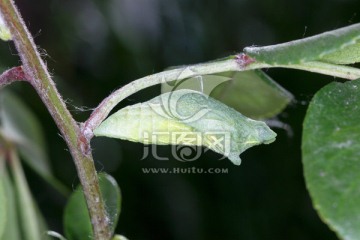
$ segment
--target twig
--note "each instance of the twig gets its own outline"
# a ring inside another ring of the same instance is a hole
[[[25,74],[23,71],[22,66],[17,66],[19,67],[14,67],[4,72],[0,75],[0,88],[5,86],[13,82],[18,81],[25,81],[26,79]]]

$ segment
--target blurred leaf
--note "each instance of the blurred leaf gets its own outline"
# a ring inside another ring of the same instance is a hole
[[[208,75],[200,76],[176,82],[162,83],[162,93],[170,92],[176,90],[185,89],[189,89],[201,92],[214,98],[233,108],[248,117],[255,119],[264,119],[273,117],[279,113],[292,101],[293,97],[292,95],[273,80],[261,70],[250,70],[252,71],[236,72],[226,72],[215,75]]]
[[[8,212],[7,208],[7,204],[8,198],[7,200],[4,179],[5,178],[4,174],[4,170],[2,165],[4,165],[4,160],[1,153],[0,154],[0,239],[4,239],[1,237],[3,236],[6,224]]]
[[[24,234],[23,239],[31,240],[38,239],[47,239],[47,237],[43,234],[46,229],[43,229],[43,225],[42,221],[39,217],[38,209],[33,199],[28,185],[19,159],[16,152],[13,149],[10,154],[9,160],[11,164],[11,168],[14,180],[14,185],[16,193],[17,209],[19,209],[20,221]]]
[[[17,210],[16,201],[17,201],[14,195],[14,187],[12,184],[6,169],[2,172],[4,190],[7,201],[6,200],[6,205],[5,207],[7,211],[6,222],[5,231],[1,239],[21,240],[19,228],[19,223]]]
[[[273,117],[278,114],[293,100],[293,96],[287,91],[279,85],[261,70],[255,70],[253,71],[238,72],[226,73],[230,76],[232,76],[231,80],[223,83],[216,87],[210,96],[218,100],[240,112],[246,116],[255,119],[264,119]]]
[[[1,131],[5,138],[15,143],[26,163],[56,189],[64,195],[68,194],[67,188],[54,178],[50,169],[49,162],[45,149],[46,149],[43,132],[39,123],[39,122],[34,115],[26,106],[22,101],[13,94],[7,91],[3,90],[0,93],[0,109]]]
[[[175,145],[184,144],[182,145],[204,146],[229,158],[234,164],[239,165],[241,161],[238,155],[250,147],[264,143],[269,143],[275,140],[276,134],[263,122],[250,119],[231,108],[199,92],[188,90],[179,90],[172,92],[163,94],[147,102],[133,105],[122,109],[112,115],[101,124],[93,133],[97,136],[104,136],[118,138],[148,144]],[[219,136],[219,132],[224,140],[224,145],[214,144],[214,140]],[[170,134],[162,134],[156,139],[149,134],[161,132]],[[194,134],[201,133],[200,139],[192,140]],[[172,133],[176,133],[179,137],[175,137]]]
[[[331,83],[319,91],[312,100],[306,115],[304,123],[302,149],[305,179],[315,207],[324,221],[344,239],[349,240],[359,239],[360,233],[360,144],[360,109],[359,105],[360,101],[360,80],[343,83]]]
[[[1,99],[1,116],[2,131],[6,138],[16,143],[26,154],[24,155],[31,155],[33,158],[27,160],[30,166],[43,175],[50,175],[50,169],[44,148],[45,148],[45,142],[40,124],[32,112],[26,106],[22,101],[13,94],[7,91],[2,90],[0,93]]]
[[[350,26],[327,32],[310,37],[294,41],[270,46],[260,47],[247,47],[243,50],[246,54],[260,62],[266,63],[271,65],[276,64],[288,65],[311,61],[322,60],[338,64],[347,64],[357,62],[360,60],[359,54],[360,28],[360,24],[355,24]]]
[[[3,17],[0,12],[0,39],[4,41],[8,41],[12,39],[12,37],[10,33],[10,31],[5,24]]]
[[[70,197],[66,206],[64,214],[64,222],[65,236],[70,240],[78,240],[93,239],[93,233],[90,219],[85,200],[81,187],[79,186],[76,190]],[[106,209],[111,223],[112,232],[114,232],[120,214],[121,206],[121,196],[120,189],[114,178],[109,175],[104,173],[99,173],[99,179],[100,189],[102,194]]]

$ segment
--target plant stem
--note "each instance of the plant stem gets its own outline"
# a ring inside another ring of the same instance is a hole
[[[81,148],[86,148],[90,149],[89,142],[83,140],[79,127],[67,109],[65,104],[57,90],[46,67],[37,50],[33,40],[26,26],[12,0],[0,0],[0,10],[6,24],[9,29],[18,52],[23,64],[23,70],[27,79],[33,86],[44,103],[57,125],[69,148],[75,163],[80,181],[82,185],[88,208],[94,232],[94,238],[97,240],[106,240],[110,239],[111,235],[108,218],[104,206],[99,186],[98,180],[91,153],[84,154]]]
[[[14,67],[4,72],[0,75],[0,88],[5,86],[15,81],[19,81],[26,80],[26,78],[21,65],[17,67]]]
[[[88,120],[84,123],[82,128],[83,134],[87,139],[89,141],[93,136],[93,130],[100,125],[102,121],[106,118],[112,109],[121,101],[127,97],[145,88],[158,84],[174,81],[179,81],[184,79],[202,75],[214,74],[222,72],[233,71],[244,71],[265,68],[287,68],[304,70],[308,71],[342,78],[351,80],[360,78],[360,69],[341,65],[337,65],[314,61],[295,65],[271,65],[259,62],[257,62],[244,54],[239,54],[239,55],[223,60],[200,64],[193,65],[161,72],[141,78],[130,83],[117,90],[103,100],[93,112]]]

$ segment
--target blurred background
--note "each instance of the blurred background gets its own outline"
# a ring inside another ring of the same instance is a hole
[[[356,0],[274,0],[171,0],[106,0],[40,0],[34,1],[16,0],[22,14],[63,96],[77,121],[84,121],[103,98],[116,89],[137,78],[161,71],[170,66],[192,64],[216,59],[240,52],[245,46],[274,44],[309,36],[359,22],[360,3]],[[278,134],[277,141],[269,145],[255,147],[243,153],[241,166],[236,166],[226,159],[218,162],[219,155],[208,151],[198,160],[193,162],[161,161],[149,157],[142,161],[143,145],[114,139],[98,138],[91,141],[98,170],[110,173],[120,185],[123,197],[122,211],[116,232],[124,235],[131,239],[167,239],[171,240],[190,239],[204,240],[219,239],[230,240],[299,239],[338,239],[320,219],[313,208],[304,182],[301,160],[301,142],[302,122],[309,102],[316,91],[331,81],[342,81],[334,78],[295,70],[269,69],[267,73],[295,96],[296,100],[277,118],[291,127],[293,134],[281,129],[274,129]],[[33,89],[25,83],[16,83],[11,87],[31,108],[41,121],[47,141],[47,149],[55,176],[70,189],[74,189],[79,182],[69,153],[55,125]],[[35,197],[51,229],[62,233],[62,212],[67,200],[25,165],[25,170]],[[227,168],[228,174],[146,174],[141,171],[145,167],[174,167],[185,168],[194,166],[205,168]],[[4,69],[19,65],[19,60],[13,44],[1,42],[0,47],[0,66]],[[132,96],[121,103],[119,108],[151,99],[160,93],[160,86],[155,86]],[[171,156],[171,147],[160,147],[160,156]]]

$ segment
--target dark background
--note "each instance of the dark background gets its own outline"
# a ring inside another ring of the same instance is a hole
[[[112,91],[135,79],[160,71],[169,66],[198,63],[215,59],[236,53],[250,45],[268,45],[301,38],[359,22],[359,2],[355,0],[277,0],[273,1],[265,0],[174,0],[170,1],[160,0],[78,0],[74,1],[56,0],[16,1],[61,92],[77,121],[84,121],[96,105]],[[123,198],[122,210],[117,231],[131,239],[226,239],[260,240],[269,239],[338,239],[315,213],[305,186],[301,161],[301,141],[302,123],[308,103],[317,90],[329,82],[340,79],[294,70],[272,69],[266,72],[295,96],[296,100],[279,116],[279,120],[290,125],[293,132],[292,136],[282,129],[274,129],[278,134],[277,141],[270,145],[255,147],[242,154],[242,164],[239,168],[226,159],[218,162],[219,155],[208,152],[195,162],[160,161],[152,159],[141,160],[143,152],[143,145],[117,140],[101,138],[93,139],[94,156],[98,169],[114,176],[121,187]],[[45,130],[49,154],[55,176],[71,189],[77,185],[78,181],[73,163],[55,125],[33,89],[22,82],[12,87],[33,110],[39,118]],[[50,229],[62,232],[62,211],[67,199],[60,195],[27,167],[26,172],[35,196],[48,222]],[[143,174],[141,168],[146,167],[175,167],[228,168],[229,174]],[[2,42],[0,46],[0,67],[6,68],[20,64],[13,44]],[[139,92],[121,103],[120,107],[149,99],[159,94],[160,90],[158,86]],[[171,147],[161,147],[161,154],[170,156]]]

